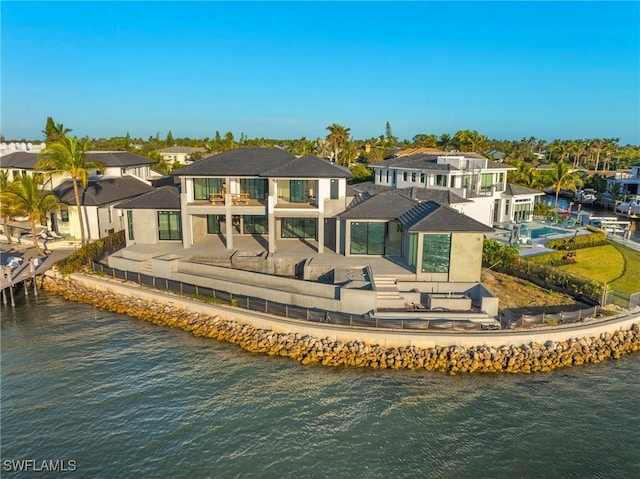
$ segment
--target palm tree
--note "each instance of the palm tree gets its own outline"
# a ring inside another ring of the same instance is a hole
[[[49,191],[42,189],[43,175],[30,176],[26,175],[20,177],[7,185],[1,196],[3,203],[6,201],[13,205],[14,211],[18,214],[28,216],[31,226],[31,232],[34,244],[40,254],[44,254],[37,241],[36,229],[36,222],[41,222],[46,219],[48,213],[56,209],[58,202],[57,197]]]
[[[555,191],[555,207],[558,207],[559,194],[561,189],[568,189],[575,192],[578,186],[582,185],[583,181],[580,177],[579,173],[573,170],[570,164],[564,161],[559,161],[552,164],[552,168],[549,172],[549,178],[552,186]]]
[[[339,155],[348,143],[349,139],[349,133],[350,129],[335,123],[325,128],[330,132],[325,139],[330,143],[332,150],[332,157],[333,161],[339,164],[343,164],[339,160]]]
[[[13,206],[11,201],[4,201],[0,202],[0,213],[3,222],[5,235],[9,244],[12,244],[12,239],[10,227],[9,222],[9,218],[14,215]],[[0,193],[6,190],[9,183],[8,176],[5,170],[0,170]]]
[[[452,145],[453,141],[451,137],[448,133],[444,133],[439,136],[437,143],[437,146],[443,151],[447,151],[450,146]]]
[[[86,243],[85,229],[79,190],[79,182],[83,188],[87,186],[90,169],[96,169],[101,168],[105,165],[99,162],[90,162],[86,161],[85,153],[88,149],[89,142],[88,138],[80,139],[76,137],[65,136],[56,141],[40,153],[40,159],[36,165],[36,170],[43,171],[50,175],[57,174],[66,174],[70,176],[73,184],[74,193],[79,220],[82,244]]]

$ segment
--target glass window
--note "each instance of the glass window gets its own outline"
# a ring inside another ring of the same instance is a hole
[[[221,233],[220,226],[220,216],[222,215],[207,215],[207,233],[210,234],[219,234]]]
[[[417,173],[413,172],[411,174],[411,182],[416,182],[416,174]]]
[[[389,180],[389,171],[387,168],[386,173],[386,181],[388,184]]]
[[[223,178],[194,178],[194,200],[209,200],[211,194],[218,193],[218,194],[222,193],[223,187]]]
[[[439,186],[446,186],[446,179],[447,179],[446,175],[436,175],[436,185]]]
[[[159,240],[182,240],[181,221],[180,211],[159,211],[158,214]]]
[[[493,184],[493,173],[485,173],[481,175],[481,187],[486,188],[491,187]]]
[[[405,181],[406,182],[408,178],[408,173],[409,172],[405,171],[403,173],[403,181]]]
[[[61,210],[60,212],[61,216],[61,222],[69,222],[69,212],[67,208],[66,207],[62,209]]]
[[[339,181],[336,179],[331,179],[330,182],[330,199],[338,199],[339,197]],[[380,171],[380,181],[382,181],[382,171]]]
[[[266,234],[268,231],[268,223],[266,215],[243,215],[243,234]]]
[[[283,218],[281,225],[281,238],[316,238],[316,218]]]
[[[243,193],[248,193],[251,199],[265,199],[266,195],[267,187],[267,179],[254,178],[254,179],[240,179],[241,191]]]
[[[421,173],[420,178],[420,183],[423,183],[424,184],[426,179],[426,175],[425,173]]]
[[[350,228],[351,233],[350,248],[351,254],[384,255],[385,251],[385,244],[386,228],[387,224],[383,222],[352,222]]]
[[[422,266],[422,272],[443,273],[449,273],[451,234],[424,234],[423,239]]]
[[[134,231],[133,218],[133,214],[132,210],[127,210],[127,219],[128,235],[128,239],[130,240],[134,240]]]
[[[306,180],[291,180],[287,182],[278,182],[278,197],[293,203],[303,203],[308,202],[309,198],[313,196],[313,186],[315,186],[315,182],[310,182]]]

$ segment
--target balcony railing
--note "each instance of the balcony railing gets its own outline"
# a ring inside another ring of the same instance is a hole
[[[233,194],[229,194],[230,200],[232,205],[249,205],[250,197],[250,193],[235,193]],[[226,200],[226,195],[221,193],[212,193],[210,196],[210,202],[214,205],[218,204],[224,205]]]

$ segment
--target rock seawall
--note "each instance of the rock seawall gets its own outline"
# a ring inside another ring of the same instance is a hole
[[[544,372],[568,366],[602,362],[608,359],[618,359],[623,355],[640,350],[640,324],[635,323],[631,329],[602,334],[598,336],[557,342],[533,343],[517,347],[512,345],[500,347],[479,346],[468,348],[453,346],[422,348],[411,346],[389,348],[357,341],[345,343],[328,338],[320,338],[307,335],[274,332],[227,319],[220,315],[215,316],[187,311],[166,303],[149,301],[81,286],[69,279],[44,277],[44,289],[72,301],[90,304],[100,309],[128,315],[160,325],[178,328],[191,332],[195,335],[226,341],[238,345],[247,351],[291,358],[303,364],[319,364],[327,366],[348,366],[384,369],[422,369],[449,373],[494,372],[525,373]]]

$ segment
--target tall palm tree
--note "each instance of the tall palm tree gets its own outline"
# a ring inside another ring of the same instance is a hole
[[[89,142],[88,138],[80,139],[76,137],[65,136],[56,141],[40,153],[40,159],[36,165],[36,170],[45,172],[50,175],[57,174],[65,174],[70,176],[73,186],[75,199],[79,220],[82,244],[86,244],[86,238],[84,224],[84,217],[82,213],[82,205],[80,200],[79,183],[84,189],[88,182],[89,174],[91,169],[98,169],[104,166],[101,162],[94,162],[87,161],[85,154],[88,149]]]
[[[443,151],[447,151],[448,149],[452,144],[452,139],[449,133],[444,133],[439,136],[437,143],[437,146]]]
[[[575,192],[578,186],[582,185],[583,181],[580,177],[579,173],[573,170],[570,164],[564,161],[559,161],[552,164],[552,169],[548,172],[550,181],[555,193],[555,207],[558,207],[559,194],[562,189],[567,189]]]
[[[349,140],[349,133],[350,129],[335,123],[325,128],[330,132],[325,139],[330,143],[332,151],[332,157],[334,162],[341,164],[339,156],[342,151],[346,146]]]
[[[13,205],[11,201],[4,201],[0,202],[0,215],[2,218],[3,223],[3,227],[8,243],[13,244],[9,222],[9,217],[14,216]],[[0,172],[0,193],[6,190],[9,183],[8,175],[7,175],[6,171],[2,170]]]
[[[36,222],[42,222],[51,211],[55,210],[59,202],[56,196],[49,191],[42,189],[43,179],[42,175],[30,176],[26,175],[19,177],[12,182],[8,183],[7,187],[1,195],[2,201],[6,201],[13,205],[14,211],[18,214],[28,216],[31,226],[31,232],[34,244],[40,254],[44,253],[37,242],[36,227]]]

